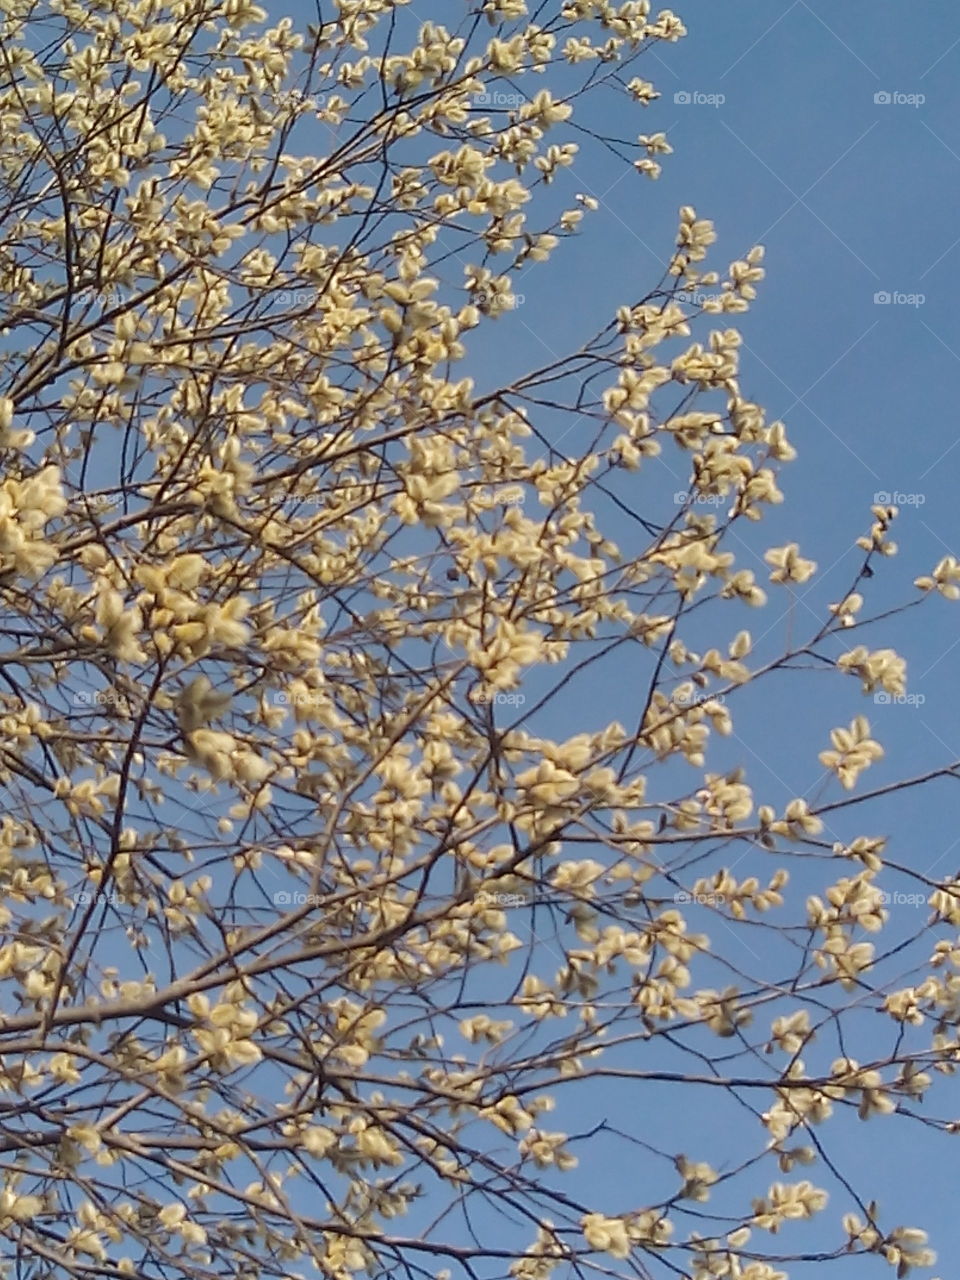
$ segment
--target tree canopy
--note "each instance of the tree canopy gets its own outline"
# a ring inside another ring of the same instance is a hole
[[[642,192],[671,146],[640,119],[658,98],[644,55],[686,35],[681,19],[642,0],[485,0],[427,22],[399,0],[344,0],[304,29],[242,0],[1,0],[0,5],[0,785],[0,1148],[0,1268],[10,1277],[224,1277],[616,1277],[773,1280],[859,1252],[900,1275],[935,1262],[922,1229],[901,1225],[842,1177],[828,1134],[850,1117],[957,1132],[924,1098],[960,1059],[960,886],[889,856],[865,801],[958,775],[956,760],[920,777],[868,782],[884,750],[861,711],[825,731],[809,794],[773,804],[751,782],[735,727],[739,701],[773,679],[834,680],[845,696],[907,697],[906,660],[885,644],[869,581],[893,552],[894,507],[876,506],[864,524],[860,572],[823,618],[761,655],[797,587],[818,571],[797,543],[768,546],[761,524],[794,453],[785,428],[741,391],[738,329],[764,275],[761,245],[723,265],[711,221],[685,206],[662,271],[574,350],[503,384],[470,345],[514,310],[525,273],[556,271],[567,238],[590,235],[597,199],[558,179],[592,149],[617,157]],[[918,583],[904,610],[960,597],[960,566],[948,556]],[[674,1150],[646,1141],[643,1108],[668,1090],[677,1108]],[[702,1155],[703,1115],[728,1114],[735,1158],[716,1169]],[[622,1204],[603,1203],[590,1185],[599,1161],[630,1171]],[[638,1108],[588,1123],[592,1098],[626,1083]],[[923,906],[905,934],[888,908],[898,893]]]

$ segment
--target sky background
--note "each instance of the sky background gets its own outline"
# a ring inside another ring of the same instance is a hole
[[[960,13],[954,0],[929,0],[921,5],[829,0],[676,0],[690,35],[675,46],[659,46],[635,69],[663,94],[648,110],[605,121],[613,133],[666,132],[674,150],[655,184],[593,150],[557,180],[567,208],[577,190],[601,201],[580,239],[564,242],[549,265],[533,268],[517,286],[524,302],[475,338],[466,370],[480,382],[501,382],[572,350],[657,282],[673,247],[679,206],[690,204],[715,223],[719,239],[712,261],[721,267],[759,242],[766,246],[767,278],[750,313],[732,320],[744,333],[741,390],[785,423],[800,457],[782,473],[786,501],[737,552],[763,579],[762,551],[792,540],[821,567],[814,581],[799,589],[793,611],[796,633],[817,631],[827,603],[843,598],[862,558],[853,541],[869,528],[873,501],[898,501],[902,511],[893,533],[902,551],[871,582],[870,612],[913,595],[912,581],[946,554],[958,554],[956,485],[960,464],[956,393],[960,362],[957,296],[960,273]],[[735,737],[723,747],[725,762],[746,764],[760,800],[778,804],[813,790],[829,729],[865,712],[889,754],[868,776],[873,785],[960,758],[960,695],[954,675],[960,654],[960,611],[938,598],[869,635],[873,647],[894,647],[907,659],[912,705],[878,705],[840,675],[778,677],[745,694]],[[885,1221],[926,1227],[941,1258],[935,1274],[950,1278],[960,1245],[955,1199],[956,1146],[907,1122],[862,1125],[844,1116],[823,1132],[847,1179],[879,1198]],[[560,1128],[586,1130],[598,1119],[640,1109],[649,1142],[721,1162],[735,1147],[743,1113],[715,1113],[711,1096],[634,1084],[597,1089]],[[955,873],[960,863],[954,785],[940,783],[875,805],[863,826],[855,816],[836,821],[836,837],[884,831],[895,859],[933,874]],[[618,667],[595,670],[569,691],[560,724],[548,716],[527,727],[563,737],[625,716],[633,676],[621,653]],[[643,1205],[647,1181],[642,1152],[630,1166],[599,1138],[574,1179],[613,1213]],[[768,646],[782,647],[787,625],[776,596],[767,611],[742,618]],[[410,20],[433,18],[455,29],[466,6],[446,0],[409,7]],[[880,1259],[852,1259],[837,1269],[850,1280],[893,1274]],[[312,19],[310,9],[266,0],[270,15]],[[782,1245],[808,1247],[817,1232],[787,1228]],[[956,1083],[948,1081],[939,1101],[958,1114]],[[906,931],[923,926],[923,915],[896,922]],[[819,1166],[797,1172],[824,1186]],[[678,453],[675,490],[687,484]],[[837,1214],[831,1210],[829,1241],[837,1243]],[[575,454],[579,441],[573,424],[568,448]]]

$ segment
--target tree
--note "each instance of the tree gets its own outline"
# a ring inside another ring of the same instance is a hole
[[[337,15],[301,33],[245,0],[5,0],[1,32],[2,426],[0,825],[3,1273],[27,1277],[517,1276],[664,1275],[779,1280],[798,1264],[874,1252],[902,1274],[933,1262],[923,1232],[898,1226],[841,1178],[823,1133],[851,1112],[956,1130],[920,1109],[925,1091],[957,1062],[960,888],[885,857],[864,801],[957,774],[957,766],[865,789],[859,776],[883,755],[865,715],[836,730],[819,764],[848,794],[770,805],[749,786],[732,730],[739,697],[786,670],[903,697],[905,660],[875,643],[869,579],[890,553],[894,508],[874,507],[857,581],[808,636],[761,660],[744,620],[815,574],[796,544],[766,548],[769,583],[746,566],[792,445],[739,388],[737,330],[763,272],[760,246],[718,272],[711,223],[685,207],[665,276],[575,352],[503,385],[469,376],[470,335],[512,310],[518,278],[589,227],[596,200],[559,201],[554,180],[588,146],[656,178],[664,135],[617,136],[658,94],[632,67],[650,47],[685,35],[680,19],[646,4],[487,0],[446,29],[386,0],[339,0]],[[622,1080],[731,1106],[739,1129],[735,1165],[711,1168],[695,1131],[678,1133],[676,1154],[645,1145],[642,1114],[576,1131],[578,1106]],[[570,692],[611,654],[631,663],[622,721],[583,729]],[[598,1146],[645,1161],[623,1204],[591,1196]],[[903,986],[906,941],[886,942],[892,885],[925,905]],[[960,566],[945,558],[905,608],[959,594]],[[805,1250],[775,1235],[784,1222],[821,1215]],[[598,94],[617,133],[577,121]],[[663,457],[680,458],[689,480],[677,503]],[[748,935],[764,961],[747,972],[735,947]],[[792,867],[819,890],[793,889]]]

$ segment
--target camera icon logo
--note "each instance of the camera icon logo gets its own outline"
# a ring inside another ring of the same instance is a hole
[[[691,102],[691,95],[689,91],[677,91],[674,95],[674,103],[678,105],[689,105]]]
[[[874,294],[874,304],[881,305],[886,305],[891,303],[891,294],[887,291],[879,291]]]
[[[889,105],[891,102],[891,94],[885,91],[881,91],[874,94],[874,103],[878,105]]]

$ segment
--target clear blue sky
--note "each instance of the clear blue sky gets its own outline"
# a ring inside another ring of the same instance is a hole
[[[753,310],[739,321],[746,340],[741,381],[745,393],[785,420],[799,458],[782,477],[787,500],[757,531],[753,551],[794,539],[821,569],[796,609],[796,628],[815,630],[826,603],[842,598],[860,558],[852,543],[870,524],[869,508],[877,493],[920,495],[904,505],[894,533],[902,551],[873,582],[875,606],[910,596],[912,579],[960,547],[956,485],[960,469],[958,284],[960,280],[960,13],[955,0],[930,0],[918,5],[829,0],[676,0],[690,36],[675,46],[660,46],[639,69],[664,95],[643,115],[610,122],[612,132],[667,131],[674,150],[656,184],[628,172],[612,157],[589,156],[562,179],[564,192],[589,191],[602,202],[581,240],[564,244],[550,266],[533,268],[523,281],[524,304],[478,341],[470,370],[480,381],[494,369],[497,382],[572,349],[609,319],[614,309],[654,285],[673,242],[678,206],[689,203],[717,226],[721,264],[763,242],[768,274]],[[829,730],[863,711],[889,753],[870,778],[878,783],[960,757],[960,695],[954,675],[960,655],[960,611],[939,600],[876,633],[876,645],[895,647],[908,659],[910,691],[926,698],[921,705],[880,707],[860,697],[856,682],[831,675],[772,680],[746,708],[725,758],[746,764],[761,798],[778,804],[812,785]],[[879,1198],[887,1220],[929,1228],[941,1259],[933,1274],[952,1278],[960,1241],[952,1177],[938,1177],[960,1149],[908,1122],[853,1122],[830,1125],[822,1133],[845,1178]],[[577,1130],[624,1108],[649,1115],[649,1142],[720,1162],[737,1154],[737,1127],[754,1123],[740,1111],[714,1118],[706,1096],[695,1150],[689,1135],[698,1104],[688,1090],[622,1088],[598,1090],[579,1116],[555,1127]],[[893,857],[919,869],[954,873],[960,865],[955,792],[944,784],[876,806],[861,826],[853,817],[837,823],[837,834],[887,832]],[[600,1160],[586,1152],[575,1182],[612,1211],[636,1208],[646,1194],[643,1161],[626,1168],[620,1146]],[[629,670],[585,679],[564,706],[568,734],[620,716]],[[447,0],[411,9],[455,28],[465,6]],[[878,1259],[861,1259],[837,1267],[850,1280],[894,1274]],[[786,624],[773,607],[763,615],[768,644],[782,646]],[[957,1115],[957,1083],[947,1080],[933,1113]],[[783,1246],[804,1248],[817,1233],[786,1229]],[[276,0],[266,0],[271,15],[314,16]],[[721,104],[675,101],[676,94],[724,96]],[[836,1188],[818,1166],[797,1175]],[[831,1244],[838,1241],[836,1194],[829,1215]]]

